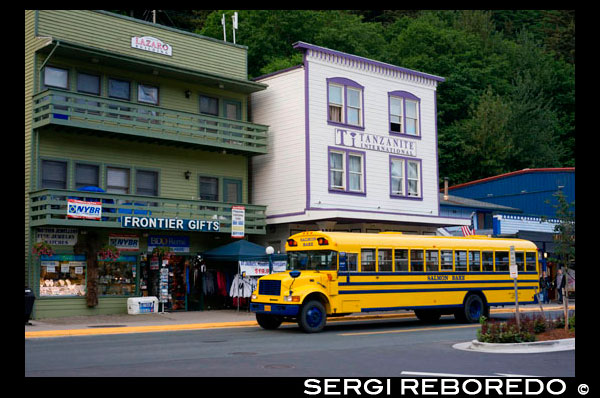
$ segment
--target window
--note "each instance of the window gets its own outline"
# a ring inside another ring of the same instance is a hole
[[[418,102],[410,100],[406,100],[405,104],[406,110],[406,134],[418,136]]]
[[[402,110],[403,106],[402,99],[395,97],[390,97],[390,131],[397,133],[402,133]]]
[[[411,272],[423,272],[424,270],[424,254],[423,250],[410,250],[410,268]]]
[[[376,264],[375,249],[361,249],[361,272],[375,272]]]
[[[523,272],[525,271],[524,252],[515,252],[515,259],[517,267],[518,272]]]
[[[472,272],[481,272],[481,263],[480,252],[478,251],[470,251],[468,252],[469,262],[469,271]]]
[[[158,105],[159,101],[158,96],[158,87],[149,85],[139,84],[138,87],[138,101],[141,102],[156,105]]]
[[[206,114],[214,116],[218,116],[219,112],[218,111],[218,99],[216,98],[200,95],[200,113]]]
[[[351,88],[347,88],[347,98],[348,102],[347,107],[347,123],[351,125],[360,126],[362,125],[361,114],[361,91]]]
[[[507,251],[499,251],[495,252],[495,271],[498,272],[508,272],[509,270],[509,252]]]
[[[62,161],[42,160],[41,165],[41,188],[60,189],[67,189],[67,161]]]
[[[47,66],[44,69],[44,76],[43,85],[49,87],[55,87],[59,88],[68,89],[68,71],[69,70],[55,67]]]
[[[338,259],[336,251],[295,251],[291,252],[288,252],[288,263],[287,270],[337,270]]]
[[[396,272],[408,272],[409,269],[408,264],[409,266],[408,259],[408,249],[395,249],[394,253],[395,263],[395,268]]]
[[[136,256],[123,256],[115,261],[98,261],[98,289],[99,295],[118,296],[128,296],[135,295],[135,278],[133,270],[136,263]]]
[[[364,87],[357,83],[349,79],[340,77],[327,78],[327,100],[328,104],[327,113],[327,121],[336,124],[342,124],[355,127],[362,130],[364,126],[363,91]]]
[[[393,268],[392,249],[378,249],[378,272],[392,272]]]
[[[417,137],[420,136],[420,99],[411,93],[404,91],[394,91],[388,93],[389,101],[389,130],[391,134],[403,134]]]
[[[390,159],[391,165],[390,167],[391,171],[391,194],[393,195],[404,196],[404,161],[403,159],[391,157]]]
[[[95,165],[83,164],[75,164],[75,188],[78,189],[85,186],[94,186],[99,187],[99,166]]]
[[[526,258],[526,262],[525,263],[526,267],[526,271],[536,271],[536,253],[534,252],[526,252],[525,254]]]
[[[493,252],[489,251],[483,251],[482,254],[482,271],[485,272],[493,271]]]
[[[77,91],[79,92],[97,95],[100,95],[100,76],[96,75],[89,74],[83,73],[78,73],[77,78]]]
[[[467,251],[457,251],[459,250],[455,251],[455,269],[453,269],[457,272],[462,272],[467,271]]]
[[[136,194],[140,195],[151,196],[158,196],[158,173],[154,171],[136,170]]]
[[[239,180],[234,180],[224,179],[223,182],[224,189],[223,196],[223,201],[230,203],[242,203],[242,182]]]
[[[334,149],[329,151],[329,189],[333,191],[341,191],[349,193],[364,193],[365,189],[364,178],[364,154],[362,153]]]
[[[42,256],[40,260],[40,296],[84,296],[86,289],[86,265],[85,256],[81,255],[62,255],[53,257]]]
[[[219,200],[218,191],[218,178],[212,177],[204,177],[200,176],[199,179],[199,200],[217,201]]]
[[[112,193],[125,194],[129,194],[130,170],[125,168],[107,167],[106,172],[107,173],[106,192]]]
[[[347,270],[350,271],[358,271],[358,254],[356,253],[347,253]]]
[[[407,190],[408,196],[419,197],[421,196],[420,179],[420,161],[407,161]]]
[[[438,260],[439,254],[437,250],[426,250],[426,271],[428,272],[432,271],[435,272],[439,271],[439,264]]]
[[[108,84],[108,96],[112,98],[120,99],[130,101],[130,82],[128,81],[110,78],[109,77]]]
[[[441,250],[440,253],[440,267],[441,271],[452,271],[453,269],[453,251],[449,250]]]

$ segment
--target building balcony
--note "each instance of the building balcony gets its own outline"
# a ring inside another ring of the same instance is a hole
[[[72,92],[58,89],[47,89],[33,96],[33,129],[49,125],[63,126],[71,128],[101,131],[109,135],[116,135],[146,139],[150,141],[201,147],[207,150],[215,150],[248,155],[267,154],[267,126],[240,121],[184,112],[153,106],[148,106],[135,103]]]
[[[29,214],[31,227],[44,226],[56,226],[118,228],[128,229],[124,224],[124,217],[131,216],[142,218],[194,220],[210,222],[218,221],[220,226],[219,233],[230,233],[232,222],[232,206],[241,206],[245,207],[245,234],[266,234],[266,206],[208,201],[189,200],[161,197],[155,197],[56,189],[45,189],[31,192],[29,202],[30,210]],[[101,216],[99,220],[93,220],[67,217],[68,198],[90,202],[102,202]]]

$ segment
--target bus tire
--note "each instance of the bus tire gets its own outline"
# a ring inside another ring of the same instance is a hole
[[[420,321],[425,322],[436,322],[440,319],[441,315],[441,311],[434,309],[421,309],[419,310],[414,310],[414,312],[416,316]]]
[[[298,322],[300,328],[307,333],[313,333],[320,332],[324,328],[326,321],[326,312],[325,308],[321,302],[317,300],[310,300],[303,305],[299,313]]]
[[[256,315],[257,323],[263,328],[268,330],[272,330],[278,328],[281,324],[283,320],[280,316],[268,314],[263,314],[257,313]]]
[[[476,294],[471,294],[466,297],[463,306],[455,311],[454,315],[457,320],[464,323],[474,323],[479,322],[479,318],[489,313],[488,308],[480,296]]]

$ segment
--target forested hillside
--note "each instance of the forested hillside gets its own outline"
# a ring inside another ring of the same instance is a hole
[[[292,42],[301,41],[444,77],[445,81],[438,86],[438,134],[440,179],[449,177],[451,185],[525,168],[575,166],[575,11],[561,10],[458,10],[239,10],[239,28],[236,33],[236,43],[248,47],[248,70],[250,78],[302,63],[301,54],[292,48]],[[226,14],[227,40],[232,41],[232,11],[214,10],[162,10],[156,13],[158,23],[223,40],[222,14]],[[121,14],[151,21],[149,10],[117,10]]]

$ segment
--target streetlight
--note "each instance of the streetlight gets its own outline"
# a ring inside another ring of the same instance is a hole
[[[272,254],[274,253],[274,248],[271,246],[267,246],[269,247],[266,247],[265,251],[268,256],[269,264],[269,273],[271,274],[273,270]]]

